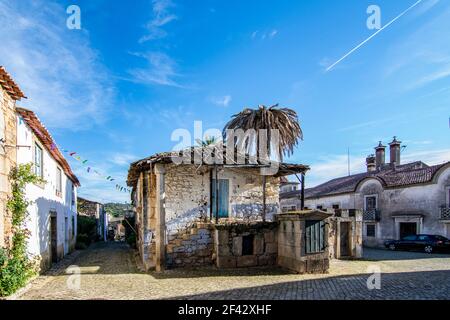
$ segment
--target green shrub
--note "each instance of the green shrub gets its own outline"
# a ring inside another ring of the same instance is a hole
[[[7,209],[11,213],[12,221],[12,227],[13,235],[11,248],[5,249],[0,249],[0,296],[5,296],[10,295],[26,284],[27,282],[35,273],[32,261],[28,258],[26,250],[29,231],[24,228],[24,222],[27,215],[27,209],[30,203],[25,197],[25,188],[27,184],[34,183],[46,183],[42,179],[33,173],[31,164],[27,164],[12,168],[9,177],[11,182],[12,196],[8,198]]]
[[[91,241],[96,241],[97,237],[97,223],[95,218],[94,217],[84,216],[78,215],[77,222],[77,233],[79,234],[83,234],[88,235]]]
[[[92,241],[90,236],[84,233],[81,233],[77,235],[76,242],[76,249],[80,250],[84,250],[85,249],[90,245]]]
[[[135,233],[133,233],[129,235],[126,238],[126,242],[133,248],[137,247],[136,246],[136,237]]]

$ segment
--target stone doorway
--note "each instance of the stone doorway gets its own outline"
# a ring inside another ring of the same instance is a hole
[[[50,236],[51,256],[51,262],[56,262],[58,261],[57,244],[57,218],[54,214],[50,218]]]
[[[351,227],[350,226],[350,222],[341,222],[340,225],[340,256],[342,257],[346,257],[350,256],[350,231]]]
[[[399,225],[400,230],[399,235],[400,233],[400,239],[403,239],[404,237],[417,234],[417,223],[403,222]]]

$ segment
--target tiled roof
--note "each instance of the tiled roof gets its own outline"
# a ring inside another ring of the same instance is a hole
[[[0,84],[5,91],[10,95],[12,99],[16,100],[21,100],[21,98],[26,98],[26,97],[19,87],[14,81],[12,78],[4,68],[3,66],[0,66]]]
[[[313,188],[305,189],[305,198],[313,198],[355,192],[358,185],[361,181],[367,178],[371,178],[378,179],[385,188],[389,188],[402,187],[428,183],[430,183],[439,169],[449,164],[450,162],[438,165],[428,166],[419,161],[399,166],[397,166],[394,170],[387,165],[383,170],[371,173],[367,172],[339,178],[331,180]],[[302,190],[297,190],[280,194],[280,198],[282,199],[298,197]]]
[[[56,144],[48,131],[40,121],[33,111],[23,108],[17,107],[16,110],[17,112],[23,119],[32,130],[51,155],[55,160],[62,168],[64,172],[69,178],[76,186],[80,186],[79,180],[74,174],[71,169],[70,166],[56,145]]]
[[[128,186],[135,186],[139,176],[140,172],[149,170],[152,164],[157,163],[173,163],[174,156],[180,156],[182,151],[176,152],[166,152],[158,153],[146,158],[131,163],[128,175],[127,182]],[[203,147],[189,147],[183,151],[191,154],[191,159],[195,159],[198,155],[202,160],[202,165],[210,166],[212,162],[205,161],[204,155],[208,155],[210,156],[218,150],[222,150],[223,154],[223,161],[229,166],[235,165],[249,168],[253,167],[264,166],[255,157],[256,164],[251,164],[250,155],[246,154],[244,164],[233,164],[234,159],[228,160],[229,158],[226,152],[226,145],[217,144]],[[274,176],[279,177],[292,174],[305,172],[310,169],[307,165],[283,163],[278,163],[278,171]]]

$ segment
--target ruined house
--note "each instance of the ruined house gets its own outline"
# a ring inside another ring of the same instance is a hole
[[[386,239],[399,239],[409,235],[422,234],[435,234],[450,237],[450,162],[431,166],[419,161],[401,164],[401,142],[394,137],[393,141],[389,144],[390,160],[387,164],[385,158],[386,147],[380,142],[375,149],[375,155],[370,155],[366,160],[367,168],[366,172],[338,178],[329,181],[316,187],[305,190],[305,207],[331,211],[354,209],[363,211],[363,243],[368,246],[383,246]],[[284,207],[300,207],[300,192],[293,191],[280,194],[281,202]]]
[[[96,231],[97,239],[92,240],[98,240],[107,241],[108,237],[108,231],[109,217],[105,209],[104,204],[95,201],[89,200],[78,196],[78,214],[82,216],[86,216],[95,219],[96,223]]]
[[[232,163],[220,164],[203,161],[199,164],[192,162],[177,164],[172,161],[173,153],[168,152],[154,155],[131,164],[128,176],[128,183],[132,190],[132,197],[136,212],[136,224],[138,232],[137,245],[145,269],[155,268],[160,271],[167,267],[185,267],[209,265],[215,265],[220,268],[244,267],[279,264],[300,272],[327,271],[329,255],[324,220],[330,217],[327,213],[318,213],[313,220],[308,212],[298,212],[283,217],[284,221],[291,220],[296,227],[280,231],[280,222],[277,217],[280,212],[279,199],[280,177],[295,174],[304,176],[309,167],[298,164],[278,163],[278,170],[270,176],[263,173],[268,164],[257,162],[240,164]],[[285,259],[285,264],[279,258],[281,244],[281,252],[292,252],[294,260]],[[311,235],[308,239],[315,244],[308,247],[309,252],[295,250],[300,247],[306,248],[307,233]],[[193,153],[202,153],[203,148],[192,148]],[[317,263],[307,264],[307,260],[322,261]],[[297,268],[293,262],[297,261]],[[295,260],[295,254],[299,255]]]

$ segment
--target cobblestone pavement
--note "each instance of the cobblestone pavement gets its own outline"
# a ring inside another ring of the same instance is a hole
[[[365,250],[365,259],[356,261],[332,261],[329,273],[320,275],[302,275],[294,274],[278,268],[256,268],[220,271],[213,268],[206,268],[198,270],[170,270],[161,274],[140,272],[136,267],[134,252],[122,243],[98,243],[66,260],[49,273],[36,279],[32,284],[29,290],[22,294],[18,299],[448,299],[450,295],[450,255],[412,253],[406,252],[393,252],[381,250]],[[375,265],[381,269],[381,290],[367,290],[368,267]],[[67,284],[70,275],[65,273],[69,264],[78,265],[81,271],[80,290],[70,289]]]

